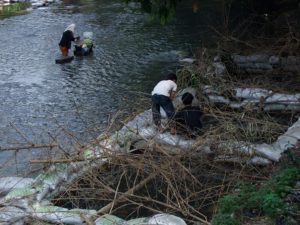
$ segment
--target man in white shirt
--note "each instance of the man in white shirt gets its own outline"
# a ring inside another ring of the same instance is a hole
[[[168,74],[165,80],[161,80],[154,88],[152,92],[152,112],[154,124],[158,127],[160,132],[162,132],[163,131],[161,127],[161,120],[160,107],[162,107],[166,113],[168,118],[170,119],[174,116],[175,110],[172,101],[176,94],[177,86],[176,81],[177,83],[177,78],[176,74],[172,73],[171,73],[169,74]]]

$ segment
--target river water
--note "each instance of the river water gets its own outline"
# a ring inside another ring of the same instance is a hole
[[[175,72],[179,67],[178,60],[179,52],[184,51],[188,52],[200,45],[210,37],[203,27],[208,18],[203,13],[199,18],[204,20],[202,24],[194,20],[194,15],[186,18],[183,10],[176,20],[165,26],[153,22],[149,16],[141,12],[138,4],[131,4],[127,6],[118,0],[109,0],[95,1],[88,1],[67,1],[44,8],[36,9],[24,15],[7,18],[0,21],[0,148],[0,176],[27,175],[35,168],[28,164],[29,159],[47,158],[50,153],[44,149],[37,149],[13,151],[4,151],[4,149],[24,147],[33,144],[60,144],[62,151],[68,152],[75,145],[88,143],[106,129],[109,119],[118,112],[122,112],[123,116],[129,115],[139,105],[145,108],[150,107],[150,101],[149,94],[156,82],[169,72]],[[75,58],[71,63],[60,65],[55,63],[55,58],[59,57],[58,42],[64,29],[71,23],[76,23],[76,34],[82,36],[83,31],[92,31],[94,35],[95,48],[92,56],[81,58]]]

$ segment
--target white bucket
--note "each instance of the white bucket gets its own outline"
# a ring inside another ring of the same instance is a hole
[[[93,32],[84,32],[83,35],[84,40],[86,38],[93,39]]]

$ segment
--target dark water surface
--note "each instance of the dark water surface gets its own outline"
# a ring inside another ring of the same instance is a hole
[[[29,159],[39,158],[41,154],[46,158],[45,150],[39,149],[12,151],[3,151],[3,149],[21,146],[27,146],[32,143],[43,144],[58,142],[64,150],[69,151],[76,142],[83,144],[98,136],[106,127],[110,117],[119,111],[131,113],[132,107],[128,99],[137,103],[141,101],[137,93],[146,93],[142,96],[147,96],[157,81],[168,72],[178,69],[178,51],[189,51],[200,44],[201,39],[207,35],[202,27],[192,26],[190,21],[180,18],[165,27],[152,22],[148,16],[140,12],[138,5],[132,4],[128,6],[117,0],[105,0],[101,1],[77,1],[85,3],[60,4],[52,5],[47,8],[37,9],[25,15],[8,18],[0,21],[0,148],[0,176],[15,175],[26,175],[31,169],[27,163]],[[71,23],[77,23],[76,33],[82,36],[83,31],[90,31],[94,33],[95,44],[94,55],[83,58],[76,58],[69,64],[59,65],[54,63],[55,58],[59,56],[58,42],[64,29]],[[150,97],[149,101],[144,107],[150,106]]]

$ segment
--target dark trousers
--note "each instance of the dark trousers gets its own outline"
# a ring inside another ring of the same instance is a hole
[[[161,124],[161,120],[160,107],[162,107],[166,113],[168,118],[170,119],[171,118],[174,116],[175,111],[171,98],[163,95],[159,95],[155,94],[152,97],[152,112],[154,124],[157,126],[160,126]]]

